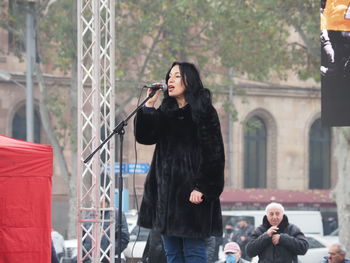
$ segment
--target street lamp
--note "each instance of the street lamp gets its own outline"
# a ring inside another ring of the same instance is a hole
[[[36,50],[35,43],[36,36],[34,11],[35,1],[29,0],[28,3],[28,7],[26,15],[26,116],[27,124],[26,128],[27,134],[27,141],[34,142],[34,105],[33,84],[33,74],[35,62],[35,58]]]
[[[34,115],[33,98],[32,96],[28,96],[28,92],[26,95],[26,137],[27,141],[34,142]],[[9,82],[12,82],[18,86],[26,90],[25,86],[20,83],[12,78],[12,76],[9,72],[2,70],[0,70],[0,79],[2,79]]]

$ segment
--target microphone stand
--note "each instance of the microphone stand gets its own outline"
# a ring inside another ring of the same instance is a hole
[[[118,184],[118,195],[119,199],[118,214],[118,228],[117,235],[118,233],[117,239],[118,249],[117,254],[118,252],[118,258],[116,262],[121,263],[121,243],[122,221],[122,199],[123,183],[122,172],[123,150],[123,141],[125,132],[124,127],[128,125],[128,120],[151,98],[155,95],[156,90],[152,90],[148,97],[143,101],[141,103],[132,113],[128,115],[126,119],[122,121],[116,126],[111,134],[84,160],[85,164],[90,161],[96,152],[102,148],[105,143],[109,141],[114,134],[118,134],[120,139],[120,154]]]

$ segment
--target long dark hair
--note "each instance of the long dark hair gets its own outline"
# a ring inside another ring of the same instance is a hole
[[[169,79],[169,75],[172,68],[178,64],[180,71],[185,88],[184,96],[186,101],[191,107],[192,116],[193,120],[197,123],[202,116],[207,113],[208,110],[212,105],[211,93],[209,89],[205,88],[204,87],[200,77],[200,74],[195,65],[191,63],[185,62],[174,62],[171,66],[166,75],[165,79],[167,84]],[[164,98],[161,105],[162,110],[166,112],[172,111],[178,109],[177,103],[175,98],[169,96],[168,91],[164,92]]]

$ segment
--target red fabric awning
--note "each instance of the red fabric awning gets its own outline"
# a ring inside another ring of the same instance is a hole
[[[7,262],[15,263],[20,262],[41,263],[46,263],[51,262],[51,194],[53,167],[53,161],[52,147],[48,145],[42,145],[18,140],[0,135],[0,245],[0,263]]]

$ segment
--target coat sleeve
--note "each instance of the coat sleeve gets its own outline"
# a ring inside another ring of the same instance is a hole
[[[142,107],[144,108],[139,109],[136,116],[134,120],[135,133],[136,141],[141,144],[150,145],[157,143],[158,139],[159,139],[160,129],[160,111],[153,108]]]
[[[207,116],[201,119],[198,124],[198,134],[201,158],[198,175],[195,181],[195,186],[199,191],[203,193],[205,197],[212,198],[218,198],[223,191],[224,183],[224,167],[225,163],[224,148],[219,119],[216,111],[213,106],[209,111]]]
[[[262,227],[258,227],[252,234],[246,247],[246,251],[249,257],[254,257],[262,253],[266,247],[272,244],[272,242],[271,237],[269,237]]]
[[[286,233],[281,233],[280,236],[280,246],[284,246],[294,254],[299,255],[305,255],[309,247],[308,241],[306,239],[304,235],[297,226],[293,225],[291,225],[291,230],[287,232],[291,233],[290,234]]]

